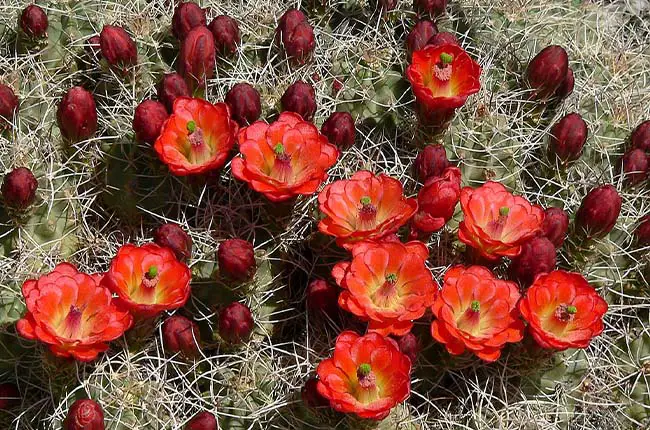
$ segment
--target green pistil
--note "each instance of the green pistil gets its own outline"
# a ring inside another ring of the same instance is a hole
[[[397,278],[396,274],[387,274],[385,278],[386,282],[390,284],[395,284],[397,280]]]
[[[504,217],[508,216],[509,212],[510,212],[510,208],[508,207],[501,207],[499,210],[499,212],[500,216]]]
[[[284,154],[285,150],[283,144],[279,143],[274,147],[274,152],[276,155],[280,155]]]
[[[448,65],[446,64],[451,64],[453,61],[453,56],[450,54],[446,53],[442,53],[441,55],[440,53],[440,59],[442,63],[443,64]]]
[[[357,368],[357,373],[359,377],[364,377],[368,376],[371,372],[371,365],[367,363],[363,363]]]
[[[360,203],[365,206],[370,205],[371,203],[371,198],[367,196],[365,196],[360,199]]]
[[[475,300],[473,301],[472,301],[470,306],[472,311],[475,312],[479,312],[480,310],[480,302],[476,300]]]
[[[567,312],[568,313],[572,315],[576,313],[577,312],[577,308],[576,307],[571,305],[572,306],[567,306],[566,310]]]
[[[196,125],[195,121],[189,121],[187,124],[187,129],[189,132],[190,133],[194,133],[194,132],[196,129]]]
[[[149,279],[155,279],[158,274],[158,270],[157,266],[150,266],[146,274],[146,277]]]

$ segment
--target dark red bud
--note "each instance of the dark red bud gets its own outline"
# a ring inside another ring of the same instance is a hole
[[[215,18],[210,25],[210,29],[214,37],[216,49],[223,55],[229,56],[235,53],[239,44],[241,43],[240,31],[236,20],[226,15],[222,15]]]
[[[642,246],[646,246],[650,245],[650,216],[646,216],[641,222],[635,231],[635,236],[639,245]]]
[[[434,16],[439,15],[444,13],[447,5],[447,0],[414,0],[413,4],[414,8],[419,14],[424,15]]]
[[[277,31],[281,33],[281,35],[288,34],[292,33],[295,28],[302,22],[307,22],[307,18],[304,13],[299,10],[295,9],[288,9],[282,16],[279,21]]]
[[[191,30],[183,41],[178,61],[179,73],[183,76],[187,83],[190,90],[194,90],[195,88],[205,86],[206,80],[211,78],[214,74],[215,58],[215,44],[212,32],[202,25]]]
[[[413,333],[409,333],[405,335],[398,338],[397,342],[400,352],[408,356],[412,364],[416,362],[421,348],[418,339]]]
[[[570,95],[573,91],[574,87],[574,75],[572,69],[569,67],[567,71],[567,75],[566,76],[558,88],[555,93],[556,98],[560,100],[564,99]]]
[[[318,383],[318,378],[309,378],[305,383],[301,392],[301,396],[303,401],[307,407],[314,408],[324,407],[329,405],[328,400],[323,397],[318,391],[317,387]]]
[[[191,95],[188,85],[180,74],[176,73],[172,73],[168,74],[165,74],[163,78],[159,83],[157,89],[157,94],[158,98],[165,106],[170,114],[173,110],[173,106],[174,100],[178,97],[190,97]]]
[[[87,57],[92,60],[99,61],[101,58],[101,42],[100,37],[96,35],[89,38],[86,43],[85,50]]]
[[[631,135],[631,143],[633,148],[641,149],[647,152],[650,152],[650,121],[644,121],[635,128]]]
[[[562,162],[567,163],[575,160],[579,158],[587,138],[588,132],[587,124],[578,113],[572,113],[565,116],[551,128],[550,133],[549,149],[551,153],[555,154]]]
[[[183,40],[192,29],[199,26],[206,26],[207,23],[205,10],[195,3],[191,2],[185,2],[176,6],[172,19],[172,32],[175,37],[180,40]]]
[[[338,298],[339,292],[337,287],[323,280],[314,280],[307,286],[306,297],[306,304],[309,311],[315,314],[325,314],[332,317],[338,312]]]
[[[448,159],[445,148],[441,145],[427,145],[416,157],[414,164],[418,179],[423,183],[431,178],[440,177],[443,173],[451,164]]]
[[[178,225],[174,223],[168,223],[158,226],[153,233],[153,238],[155,243],[161,246],[166,247],[172,250],[179,261],[186,262],[191,258],[193,243],[191,237]]]
[[[645,151],[638,149],[631,149],[623,157],[622,161],[626,184],[633,185],[640,183],[647,177],[649,165],[649,159]]]
[[[459,45],[458,39],[452,33],[446,32],[441,32],[432,36],[427,43],[427,45],[435,46],[448,44]]]
[[[100,34],[100,43],[102,55],[112,67],[126,68],[137,63],[137,51],[135,43],[129,35],[123,28],[116,26],[105,25]]]
[[[379,5],[382,10],[386,12],[392,11],[396,7],[397,3],[397,0],[379,0]]]
[[[180,353],[187,357],[193,357],[197,355],[200,343],[200,334],[198,326],[196,323],[183,316],[175,315],[166,319],[162,326],[162,335],[165,349],[171,354]]]
[[[315,39],[312,26],[307,22],[301,22],[290,33],[283,33],[282,39],[287,55],[299,64],[304,64],[311,55],[315,47]]]
[[[530,88],[535,90],[534,97],[538,99],[543,99],[553,95],[563,82],[567,75],[568,71],[568,56],[566,52],[562,47],[556,45],[552,45],[545,48],[532,59],[528,66],[526,74],[526,79]]]
[[[12,121],[19,104],[18,99],[11,88],[5,85],[0,84],[0,117],[5,120]],[[0,121],[0,125],[3,121]]]
[[[104,415],[102,409],[98,403],[90,399],[76,400],[69,409],[67,416],[64,422],[64,430],[105,430],[104,419]]]
[[[332,83],[332,96],[336,96],[342,90],[344,86],[342,82],[339,79],[335,78]]]
[[[161,129],[163,124],[168,117],[167,111],[164,105],[158,101],[150,100],[145,100],[137,106],[135,111],[132,125],[138,140],[151,144],[153,144],[160,134]]]
[[[598,238],[607,235],[613,228],[617,220],[621,210],[622,200],[616,189],[612,185],[608,184],[593,188],[583,199],[581,205],[576,214],[575,222],[579,232],[586,234],[589,238]]]
[[[406,41],[407,56],[410,59],[413,52],[423,49],[428,43],[431,38],[438,33],[438,29],[435,23],[427,19],[422,19],[415,24],[407,36]]]
[[[87,139],[93,136],[97,129],[97,116],[96,105],[92,94],[82,87],[77,86],[69,89],[60,102],[57,111],[57,120],[59,128],[63,137],[73,142],[76,142]]]
[[[545,237],[554,244],[556,248],[561,247],[567,235],[569,223],[569,218],[566,212],[559,208],[551,207],[545,210],[545,215],[541,231],[541,236]]]
[[[217,422],[215,417],[212,413],[206,412],[201,412],[196,415],[185,425],[184,430],[217,430]]]
[[[259,92],[253,87],[246,83],[238,83],[229,90],[226,96],[225,101],[229,108],[233,119],[242,127],[249,125],[258,120],[261,114],[261,101]]]
[[[20,25],[25,34],[31,37],[40,38],[45,37],[48,27],[48,19],[46,13],[38,5],[33,4],[26,7],[21,14]]]
[[[21,210],[26,208],[34,202],[38,185],[37,180],[31,171],[24,167],[19,167],[6,174],[3,181],[1,190],[5,205],[15,209]]]
[[[228,239],[221,243],[217,252],[218,256],[219,270],[221,274],[238,281],[243,281],[252,278],[256,270],[256,264],[253,245],[249,242],[241,239]]]
[[[323,124],[321,128],[321,133],[326,136],[329,142],[333,144],[342,150],[348,149],[354,144],[356,132],[354,120],[349,112],[334,112]]]
[[[233,302],[222,310],[219,316],[219,333],[222,338],[231,343],[237,344],[247,339],[250,335],[254,327],[254,323],[251,312],[248,307],[238,302]]]
[[[20,393],[17,386],[12,383],[2,383],[0,386],[0,411],[4,410],[8,410],[13,408],[19,405],[21,400]]]
[[[282,110],[298,113],[304,120],[308,121],[312,120],[316,110],[315,92],[313,87],[307,83],[302,81],[298,81],[288,87],[281,98]]]
[[[515,280],[526,286],[531,285],[536,276],[542,273],[548,273],[554,270],[556,266],[556,249],[553,243],[545,237],[535,237],[524,244],[521,248],[521,252],[518,257],[514,258],[511,263],[509,269],[511,279]]]

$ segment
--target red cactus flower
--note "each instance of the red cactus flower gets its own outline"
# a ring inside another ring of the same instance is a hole
[[[262,110],[261,105],[260,93],[253,87],[246,83],[238,83],[231,88],[226,95],[225,102],[229,107],[233,118],[242,128],[252,124],[259,119]]]
[[[369,322],[368,330],[382,334],[402,336],[409,332],[413,325],[413,321],[423,316],[427,308],[434,303],[438,287],[425,263],[429,254],[427,246],[417,240],[403,244],[398,241],[388,241],[380,243],[362,242],[352,247],[352,260],[336,264],[332,271],[332,276],[343,290],[339,297],[339,305],[344,309]]]
[[[210,29],[213,34],[217,51],[223,55],[229,56],[235,53],[239,44],[241,43],[241,38],[239,28],[236,20],[229,16],[225,15],[220,15],[215,18],[210,25]]]
[[[222,168],[230,152],[233,148],[238,127],[235,122],[231,120],[227,106],[223,102],[214,105],[204,100],[195,98],[180,97],[175,100],[172,114],[164,123],[159,136],[155,142],[154,147],[161,161],[165,163],[173,174],[180,176],[204,173]]]
[[[256,263],[253,244],[244,239],[228,239],[221,243],[218,249],[217,254],[219,265],[219,269],[222,274],[232,279],[241,281],[249,279],[254,276],[256,269]]]
[[[42,8],[34,4],[31,4],[24,9],[21,15],[20,24],[24,33],[31,37],[40,38],[47,36],[46,32],[48,27],[48,18]]]
[[[413,225],[414,229],[424,233],[432,233],[442,229],[447,222],[452,218],[461,193],[461,170],[455,167],[448,167],[441,177],[434,177],[428,180],[418,195],[418,210],[413,219]]]
[[[219,332],[220,336],[229,342],[236,344],[241,342],[250,336],[254,328],[254,321],[250,309],[245,305],[238,302],[233,302],[224,308],[219,315]]]
[[[288,87],[281,98],[282,111],[288,111],[297,113],[305,120],[311,120],[315,113],[317,106],[316,107],[315,92],[313,86],[303,81],[296,81],[295,83]]]
[[[167,224],[160,225],[153,233],[154,242],[160,246],[166,247],[172,250],[179,261],[186,262],[191,258],[193,242],[190,236],[178,225],[174,223],[165,223]]]
[[[582,150],[587,138],[588,132],[587,124],[578,113],[570,113],[564,117],[551,128],[550,132],[549,149],[551,153],[556,155],[563,163],[574,161],[580,157]]]
[[[36,197],[36,191],[38,187],[38,182],[36,178],[30,170],[24,167],[19,167],[6,174],[2,182],[1,193],[6,206],[21,210],[25,209],[33,203]]]
[[[511,279],[518,281],[522,285],[527,286],[531,284],[538,274],[552,272],[556,267],[556,249],[553,243],[545,237],[539,236],[528,241],[522,246],[522,250],[520,254],[512,260],[509,269]]]
[[[569,218],[567,214],[563,209],[552,207],[545,209],[545,214],[540,235],[550,240],[554,245],[557,248],[561,247],[567,235],[569,224]]]
[[[184,430],[217,430],[218,426],[217,421],[213,413],[205,411],[197,414],[188,422],[184,428]]]
[[[137,49],[135,43],[129,35],[123,28],[116,26],[105,25],[100,34],[100,39],[101,53],[110,65],[119,68],[124,69],[137,63]]]
[[[158,98],[165,106],[170,114],[173,110],[173,104],[177,97],[190,97],[191,95],[189,88],[181,75],[177,73],[166,74],[157,86],[157,93]]]
[[[306,301],[307,307],[313,314],[325,314],[331,317],[335,315],[338,309],[338,299],[339,291],[337,287],[323,280],[318,279],[314,280],[308,285],[306,293]]]
[[[96,105],[92,94],[82,87],[76,86],[69,89],[61,100],[57,110],[57,122],[62,136],[69,141],[76,142],[87,139],[93,136],[97,129],[97,114]]]
[[[198,325],[190,319],[180,315],[175,315],[166,319],[162,326],[162,333],[165,349],[171,353],[181,353],[187,357],[194,357],[199,352],[200,338],[200,334]]]
[[[74,402],[69,409],[63,424],[63,430],[104,430],[105,428],[103,411],[100,405],[92,399],[81,399]]]
[[[337,242],[340,246],[349,247],[356,241],[380,239],[395,232],[411,218],[417,209],[416,199],[403,197],[402,186],[398,180],[383,174],[376,176],[372,173],[367,171],[356,172],[349,180],[338,180],[326,186],[318,195],[319,207],[326,217],[320,221],[318,228],[323,233],[337,238]]]
[[[553,95],[564,82],[568,73],[568,56],[565,50],[560,46],[556,45],[552,45],[545,48],[534,57],[529,64],[526,73],[526,80],[530,88],[534,90],[533,97],[537,99],[544,99]]]
[[[608,304],[580,274],[558,270],[550,273],[538,276],[519,304],[520,313],[528,323],[528,327],[533,337],[541,347],[549,349],[562,350],[569,348],[586,348],[592,339],[600,334],[604,329],[603,316],[608,310]]]
[[[203,26],[192,28],[183,41],[178,60],[178,71],[185,79],[191,91],[199,87],[204,87],[208,79],[212,78],[214,71],[216,52],[216,48],[213,34],[207,27]]]
[[[429,178],[441,176],[446,169],[451,165],[447,157],[445,148],[441,145],[427,145],[417,156],[414,164],[415,170],[419,180],[424,184]]]
[[[641,149],[646,152],[650,152],[650,120],[641,123],[635,128],[631,134],[630,139],[633,148]]]
[[[419,14],[423,14],[431,16],[439,15],[444,13],[447,5],[447,0],[414,0],[413,3],[414,8]]]
[[[447,32],[441,32],[432,36],[427,43],[427,45],[436,46],[450,44],[460,45],[456,36],[451,33]]]
[[[153,243],[149,243],[139,247],[132,244],[126,244],[121,247],[111,263],[109,270],[103,280],[103,284],[116,294],[131,312],[142,317],[151,317],[165,310],[172,310],[183,306],[189,297],[190,289],[191,272],[187,265],[178,261],[171,250]]]
[[[19,104],[18,99],[11,88],[5,85],[0,83],[0,128],[5,127],[7,120],[8,122],[12,121]]]
[[[623,175],[624,173],[626,183],[630,185],[635,185],[645,180],[648,175],[650,159],[644,151],[640,149],[631,149],[623,155],[622,163]]]
[[[581,205],[576,213],[575,222],[579,232],[584,234],[591,238],[598,238],[603,237],[609,233],[615,225],[620,213],[622,204],[622,199],[616,189],[611,184],[606,184],[592,189],[583,199]]]
[[[406,43],[407,55],[410,61],[413,52],[423,49],[428,43],[428,42],[434,35],[438,33],[438,29],[435,23],[428,19],[422,19],[415,24],[409,33],[406,39]]]
[[[318,392],[329,401],[331,407],[337,411],[345,413],[353,413],[364,419],[380,420],[388,416],[392,408],[407,398],[410,393],[410,379],[411,363],[409,358],[399,350],[395,342],[376,333],[371,333],[361,336],[351,331],[344,331],[337,338],[333,356],[321,362],[316,369],[319,377]]]
[[[421,349],[420,342],[418,338],[415,334],[411,333],[407,333],[407,334],[398,338],[397,342],[400,352],[408,356],[412,364],[416,362]]]
[[[277,31],[280,35],[280,37],[284,37],[285,34],[288,35],[294,31],[294,30],[300,23],[307,22],[307,18],[304,13],[297,9],[289,9],[283,14],[278,23]]]
[[[297,63],[303,65],[312,54],[315,47],[315,38],[312,26],[306,21],[304,21],[297,24],[291,32],[282,32],[282,40],[287,56]]]
[[[165,107],[162,103],[152,100],[145,100],[137,106],[135,111],[132,125],[138,140],[149,144],[153,144],[159,136],[164,123],[169,116]]]
[[[460,198],[461,206],[465,217],[459,227],[459,239],[466,244],[478,250],[483,257],[493,261],[498,260],[501,256],[516,257],[520,252],[522,244],[540,232],[545,213],[542,208],[536,205],[532,205],[523,197],[515,196],[508,192],[504,186],[495,182],[488,182],[481,187],[474,189],[467,187],[462,189]]]
[[[559,100],[565,99],[567,97],[573,92],[575,81],[573,70],[569,67],[568,67],[566,76],[560,85],[555,92],[555,97]]]
[[[193,2],[184,2],[176,6],[172,19],[172,32],[175,37],[180,40],[183,40],[192,29],[199,26],[206,26],[207,23],[205,10],[195,3]]]
[[[12,409],[20,404],[21,398],[20,393],[17,386],[12,383],[0,383],[0,411],[6,411]]]
[[[239,134],[239,146],[241,155],[233,159],[231,165],[233,175],[238,179],[247,182],[251,188],[263,194],[270,200],[276,202],[285,201],[299,195],[312,195],[327,177],[326,171],[335,164],[339,153],[335,146],[331,145],[312,123],[304,121],[299,115],[284,111],[275,122],[270,125],[259,121],[243,129]]]
[[[333,112],[330,116],[323,124],[321,128],[321,133],[327,137],[330,143],[334,144],[338,149],[343,150],[348,149],[354,144],[356,132],[355,123],[350,113],[346,112]]]
[[[491,362],[499,358],[506,343],[515,343],[521,340],[523,336],[524,326],[519,317],[516,306],[520,296],[516,283],[497,279],[488,268],[480,266],[455,266],[446,272],[443,286],[432,308],[435,318],[431,327],[432,336],[438,341],[444,344],[450,354],[459,355],[468,350],[483,360]]]
[[[113,299],[109,290],[100,285],[102,275],[90,275],[79,273],[73,265],[66,263],[61,263],[51,272],[38,278],[25,281],[22,287],[22,292],[26,302],[27,313],[17,324],[17,329],[20,335],[28,339],[37,339],[48,345],[51,352],[60,357],[71,357],[80,361],[92,361],[102,352],[108,349],[107,343],[121,336],[132,325],[132,316]]]

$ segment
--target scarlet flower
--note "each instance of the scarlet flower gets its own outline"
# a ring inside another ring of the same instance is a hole
[[[320,221],[318,228],[321,232],[337,238],[337,243],[341,246],[347,247],[358,241],[380,239],[387,235],[395,232],[411,218],[417,209],[416,199],[403,197],[402,186],[398,180],[382,174],[376,176],[372,173],[367,171],[356,172],[349,180],[338,180],[326,186],[320,193],[318,197],[320,211],[327,217]]]
[[[361,336],[351,331],[344,331],[337,338],[333,356],[321,362],[316,369],[319,379],[317,388],[320,394],[328,400],[332,408],[342,413],[353,413],[361,418],[379,420],[385,418],[393,407],[407,398],[410,393],[410,377],[411,363],[409,358],[399,350],[395,342],[376,333],[371,333]]]
[[[538,276],[519,304],[520,313],[528,323],[529,329],[533,337],[540,346],[547,349],[564,350],[568,348],[586,348],[594,337],[602,333],[604,327],[602,319],[608,308],[607,304],[580,274],[557,270],[550,273]]]
[[[273,124],[258,121],[240,131],[238,138],[241,155],[233,159],[231,165],[233,175],[238,179],[249,183],[250,188],[263,194],[270,200],[274,202],[284,201],[296,196],[313,194],[320,185],[328,176],[326,172],[337,160],[339,153],[335,146],[331,145],[312,123],[303,120],[298,114],[284,111]]]
[[[461,207],[465,217],[459,227],[459,239],[466,244],[478,250],[482,256],[490,260],[498,260],[501,256],[514,257],[520,253],[521,245],[540,231],[544,218],[544,210],[540,207],[529,203],[525,198],[510,194],[503,185],[495,182],[489,182],[476,189],[466,187],[462,189],[460,199]]]
[[[339,297],[339,306],[364,320],[369,322],[368,329],[386,336],[390,335],[403,336],[411,330],[413,321],[423,316],[427,308],[434,302],[438,287],[425,263],[429,253],[425,244],[414,240],[403,245],[400,241],[362,242],[352,247],[352,260],[336,264],[332,271],[332,276],[343,290]]]
[[[133,313],[143,317],[153,316],[162,311],[180,308],[185,304],[190,294],[190,288],[191,272],[187,265],[177,260],[172,250],[153,243],[149,243],[139,247],[132,244],[126,244],[121,247],[112,261],[109,270],[103,280],[103,284],[116,294],[121,300]]]
[[[22,292],[26,302],[27,312],[17,324],[18,333],[28,339],[37,339],[48,345],[51,352],[60,357],[71,357],[77,360],[86,362],[94,360],[100,353],[108,349],[107,343],[121,336],[132,325],[132,318],[128,311],[122,309],[112,297],[111,291],[99,285],[103,275],[90,275],[78,272],[75,266],[68,263],[61,263],[55,267],[53,271],[36,279],[29,279],[23,283]]]
[[[446,169],[441,177],[434,177],[428,180],[418,195],[418,210],[413,219],[413,225],[416,230],[427,233],[432,233],[443,228],[446,223],[452,218],[461,193],[461,170],[455,167],[450,167]]]
[[[203,173],[223,167],[234,144],[238,128],[235,122],[231,120],[227,106],[223,103],[213,104],[199,98],[177,97],[174,102],[172,115],[164,122],[160,134],[154,144],[154,148],[160,158],[169,168],[174,175],[182,176]]]
[[[519,317],[516,306],[520,296],[516,283],[497,279],[488,268],[480,266],[455,266],[446,272],[443,286],[432,308],[435,318],[431,327],[432,336],[438,341],[444,344],[450,354],[457,355],[469,350],[483,360],[491,362],[498,359],[505,344],[518,342],[522,339],[524,326]]]

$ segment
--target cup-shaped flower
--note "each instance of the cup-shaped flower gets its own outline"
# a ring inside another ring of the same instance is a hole
[[[55,267],[53,271],[39,278],[25,281],[22,287],[22,292],[25,299],[27,310],[25,315],[17,324],[18,333],[28,339],[36,339],[48,345],[51,352],[58,357],[71,357],[77,360],[86,362],[94,360],[100,353],[108,349],[107,343],[121,336],[132,325],[132,316],[113,299],[110,291],[100,285],[102,275],[90,275],[78,272],[75,266],[67,263],[61,263]]]
[[[338,150],[318,130],[312,123],[303,120],[298,114],[284,111],[274,123],[268,124],[262,121],[258,121],[240,131],[238,138],[241,155],[233,159],[231,165],[233,174],[237,179],[247,182],[251,188],[260,193],[273,202],[285,201],[299,195],[312,195],[327,177],[326,171],[335,164],[339,154]]]
[[[173,174],[180,176],[205,173],[223,167],[235,142],[235,138],[238,128],[235,122],[231,120],[227,106],[223,103],[213,104],[199,98],[178,97],[174,102],[172,115],[165,121],[159,135],[154,144],[154,148],[159,157],[168,167]]]
[[[324,213],[326,217],[320,221],[318,228],[323,233],[337,238],[337,242],[340,246],[351,247],[354,242],[378,239],[395,232],[411,218],[417,209],[417,201],[412,198],[406,198],[403,194],[403,189],[401,184],[398,180],[383,174],[377,175],[367,171],[356,172],[349,180],[338,180],[325,187],[318,196],[320,211]]]
[[[461,189],[461,170],[455,167],[448,167],[441,177],[433,177],[428,180],[418,194],[418,210],[413,219],[413,225],[414,229],[425,233],[432,233],[441,229],[452,217],[460,197]]]
[[[361,242],[352,247],[352,260],[337,263],[332,271],[332,276],[343,290],[339,297],[339,306],[369,323],[368,330],[376,332],[385,336],[390,335],[403,336],[411,330],[414,320],[421,318],[428,307],[433,304],[439,287],[425,263],[429,254],[427,247],[422,242],[414,241],[403,244],[397,240],[383,242]]]
[[[558,270],[538,276],[519,304],[519,309],[523,317],[528,323],[528,328],[536,342],[542,347],[547,349],[564,350],[568,348],[586,348],[592,339],[600,334],[604,329],[603,316],[607,311],[608,307],[607,303],[584,278],[581,274]]]
[[[177,260],[172,250],[153,243],[149,243],[139,247],[132,244],[126,244],[121,247],[111,262],[109,270],[104,277],[103,284],[116,294],[124,305],[135,315],[142,317],[151,317],[165,310],[170,310],[182,307],[189,298],[191,273],[187,265]]]
[[[407,398],[410,393],[410,377],[411,363],[409,358],[399,351],[395,341],[372,332],[362,337],[351,331],[344,331],[337,337],[333,356],[321,362],[316,369],[319,379],[317,388],[320,394],[328,400],[332,408],[342,413],[353,413],[362,418],[378,420],[385,418],[393,407]]]
[[[444,344],[450,354],[458,355],[468,350],[483,360],[491,362],[498,359],[505,344],[518,342],[523,338],[524,325],[520,319],[516,306],[520,296],[516,283],[497,279],[488,268],[480,266],[454,266],[446,272],[443,286],[432,308],[435,318],[431,327],[432,336],[438,341]]]
[[[474,248],[485,258],[494,261],[503,256],[514,257],[520,253],[522,244],[540,232],[544,217],[544,212],[542,208],[529,202],[525,198],[511,194],[503,185],[495,182],[489,182],[475,189],[468,187],[462,188],[460,200],[464,218],[459,227],[459,239],[466,244]]]

